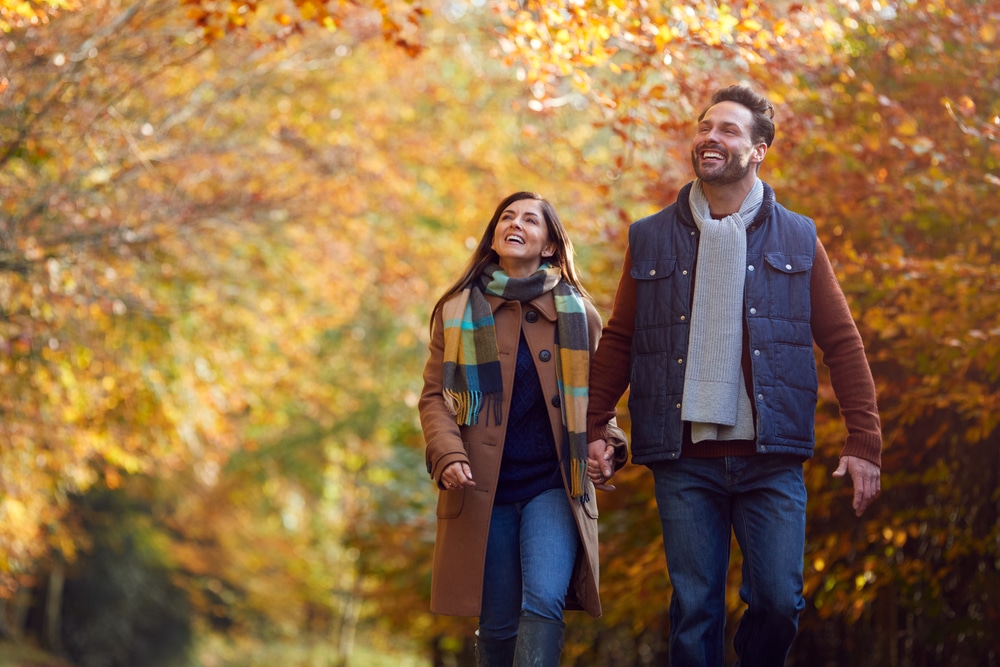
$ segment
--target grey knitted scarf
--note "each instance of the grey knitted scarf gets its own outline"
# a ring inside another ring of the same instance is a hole
[[[742,371],[744,285],[746,274],[746,229],[752,222],[763,201],[763,184],[758,178],[737,213],[719,220],[713,219],[700,181],[696,179],[690,191],[689,202],[695,222],[701,232],[698,251],[682,406],[682,419],[691,422],[692,442],[707,440],[752,440],[755,436],[751,407]]]

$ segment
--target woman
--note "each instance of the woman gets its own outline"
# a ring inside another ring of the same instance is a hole
[[[588,451],[585,426],[589,364],[601,331],[601,320],[575,273],[572,244],[551,205],[536,194],[520,191],[501,201],[462,277],[439,300],[432,311],[430,351],[419,408],[426,445],[426,468],[439,487],[437,531],[432,580],[431,609],[438,614],[479,616],[476,650],[479,667],[557,666],[563,645],[563,608],[581,608],[599,617],[597,511],[594,483],[608,490],[601,468],[622,467],[628,452],[622,431],[606,450]]]

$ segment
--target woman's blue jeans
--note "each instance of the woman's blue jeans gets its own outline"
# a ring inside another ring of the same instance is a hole
[[[783,667],[797,631],[798,617],[804,606],[802,573],[805,535],[806,497],[801,457],[764,454],[746,457],[686,458],[651,465],[668,569],[673,591],[670,607],[670,655],[672,667],[722,667],[725,653],[726,584],[730,555],[731,536],[734,532],[743,557],[740,596],[747,605],[733,642],[742,667]]]
[[[547,491],[527,501],[493,506],[485,564],[482,608],[479,620],[479,636],[484,640],[500,641],[517,637],[519,620],[523,610],[544,618],[562,621],[564,604],[579,546],[579,537],[569,500],[563,488]]]

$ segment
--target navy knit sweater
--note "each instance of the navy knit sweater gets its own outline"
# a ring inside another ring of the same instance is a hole
[[[519,343],[511,402],[497,489],[494,503],[503,504],[527,500],[547,490],[563,486],[546,404],[530,349],[522,333]]]

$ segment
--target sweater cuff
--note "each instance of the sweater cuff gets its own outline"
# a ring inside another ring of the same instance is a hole
[[[880,467],[881,467],[881,460],[882,440],[880,434],[863,433],[849,434],[840,456],[852,456],[864,459]]]
[[[599,440],[609,441],[609,425],[610,417],[603,419],[597,416],[588,416],[588,426],[587,430],[588,442]]]

